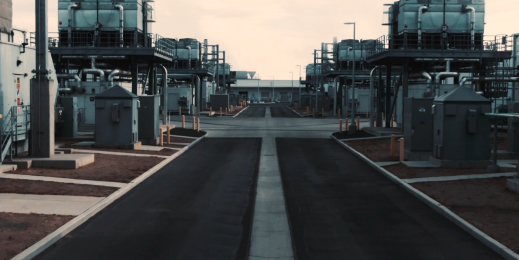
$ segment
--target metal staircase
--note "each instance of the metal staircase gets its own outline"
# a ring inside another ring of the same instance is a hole
[[[28,139],[30,119],[30,106],[13,106],[9,111],[2,119],[0,138],[1,149],[0,152],[0,165],[4,163],[5,157],[9,154],[12,161],[12,147],[14,142],[26,140]]]

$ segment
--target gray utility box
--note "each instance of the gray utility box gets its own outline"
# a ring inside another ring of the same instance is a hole
[[[319,114],[320,112],[321,114],[323,107],[326,112],[331,110],[331,104],[330,99],[326,96],[322,94],[318,94],[318,98],[317,109],[316,113]],[[315,94],[310,96],[311,101],[310,108],[310,112],[311,110],[316,108],[316,98]]]
[[[434,139],[433,153],[432,157],[442,161],[488,161],[491,153],[490,144],[490,124],[489,119],[483,114],[491,112],[491,101],[464,87],[459,87],[448,93],[435,99],[432,111],[434,119]],[[477,167],[474,165],[468,164],[467,167]]]
[[[230,107],[230,98],[228,94],[214,94],[216,95],[211,95],[210,101],[210,106],[214,112],[218,112],[221,107],[224,112],[225,110],[225,109]]]
[[[433,150],[433,116],[432,114],[433,98],[405,98],[404,101],[406,109],[404,113],[404,125],[405,153],[405,159],[413,161],[419,161],[428,160]]]
[[[139,121],[138,131],[139,135],[139,141],[146,145],[158,145],[159,141],[159,134],[160,122],[159,118],[160,96],[158,95],[154,95],[150,96],[139,96],[140,106],[138,115]]]
[[[229,106],[231,106],[231,105],[235,107],[239,104],[239,98],[237,94],[233,93],[229,94]]]
[[[303,93],[301,96],[300,104],[299,105],[301,108],[310,107],[311,103],[311,98],[309,94],[307,93]]]
[[[58,136],[68,138],[74,138],[78,136],[78,102],[77,97],[59,97],[58,101],[63,110],[61,117],[62,121],[58,123],[58,128],[56,128],[57,134]]]
[[[118,85],[97,96],[95,102],[96,112],[95,116],[96,120],[95,125],[95,146],[129,149],[133,149],[138,142],[138,111],[139,101],[137,96]]]
[[[510,118],[508,121],[507,147],[507,151],[514,153],[519,153],[519,119],[514,118]],[[508,112],[511,113],[519,113],[519,102],[509,102],[508,105]]]

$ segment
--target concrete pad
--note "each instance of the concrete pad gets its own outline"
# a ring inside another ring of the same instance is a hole
[[[88,153],[93,155],[94,154],[98,154],[117,155],[122,156],[141,157],[152,157],[165,158],[169,158],[169,156],[154,155],[144,154],[125,153],[123,152],[109,152],[105,151],[89,150],[74,149],[74,152]]]
[[[437,159],[437,158],[431,156],[430,158],[430,162],[437,165],[437,166],[442,168],[459,169],[487,169],[489,165],[490,166],[493,165],[493,162],[489,160],[485,161],[453,161]]]
[[[159,151],[163,150],[163,147],[157,146],[155,146],[143,145],[139,148],[135,150],[144,151]]]
[[[3,162],[3,165],[14,165],[18,168],[16,169],[27,169],[31,168],[32,164],[32,159],[14,159],[13,161],[7,160]]]
[[[377,165],[381,167],[391,166],[393,165],[397,165],[401,163],[399,162],[376,162]]]
[[[180,143],[172,142],[169,144],[176,145],[187,146],[191,144],[189,143]]]
[[[361,130],[363,130],[366,132],[376,136],[390,136],[394,134],[395,135],[403,135],[403,133],[401,129],[399,128],[395,128],[375,127],[365,127]]]
[[[64,169],[76,169],[85,166],[94,162],[95,158],[93,154],[66,154],[62,155],[56,155],[51,158],[32,158],[32,167],[37,168]]]
[[[17,165],[13,164],[8,164],[10,165],[3,164],[5,165],[0,165],[0,173],[8,172],[13,171],[15,171],[17,169]]]
[[[196,140],[199,138],[197,137],[184,136],[178,135],[170,135],[170,137],[175,137],[180,138],[191,139]]]
[[[52,177],[38,176],[26,175],[14,174],[10,174],[0,173],[0,178],[10,179],[27,180],[42,181],[62,183],[66,183],[86,185],[100,186],[109,187],[121,188],[127,185],[126,183],[111,182],[99,181],[86,180],[72,179]]]
[[[519,193],[519,179],[508,179],[507,182],[507,187],[508,189],[517,193]]]
[[[63,152],[63,154],[72,154],[73,149],[71,148],[59,148],[55,149],[56,152],[61,151],[59,152]]]
[[[439,168],[439,166],[429,161],[404,161],[403,164],[411,168]]]
[[[37,214],[58,215],[64,215],[77,216],[104,199],[105,198],[93,197],[71,196],[41,195],[11,194],[0,194],[0,212],[28,214],[33,213]]]
[[[403,181],[409,184],[413,183],[426,182],[431,182],[452,181],[462,180],[479,179],[499,178],[502,177],[512,177],[517,176],[517,173],[498,173],[494,174],[480,174],[466,175],[450,176],[432,177],[424,178],[404,179]]]

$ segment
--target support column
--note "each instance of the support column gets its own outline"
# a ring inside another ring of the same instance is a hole
[[[390,127],[390,121],[391,115],[386,114],[391,112],[391,88],[392,84],[391,79],[391,71],[392,73],[391,65],[387,65],[389,66],[386,66],[386,89],[385,94],[386,92],[385,101],[385,107],[384,114],[386,118],[385,122],[386,122],[385,128],[386,127]]]
[[[383,126],[382,121],[382,113],[384,106],[384,102],[383,98],[384,94],[384,82],[382,76],[382,71],[383,70],[379,69],[379,80],[377,88],[377,110],[376,123],[376,127],[381,127]]]
[[[400,116],[401,122],[401,128],[403,131],[404,127],[405,121],[404,121],[405,105],[404,99],[408,97],[408,89],[409,83],[408,85],[409,73],[409,59],[405,59],[403,68],[402,83],[402,97],[403,97],[401,101],[402,103],[402,114],[397,116]]]
[[[132,93],[136,95],[139,95],[138,90],[138,83],[139,71],[138,64],[135,58],[133,56],[132,59],[132,64],[131,68],[132,78]],[[145,87],[144,85],[143,87]]]

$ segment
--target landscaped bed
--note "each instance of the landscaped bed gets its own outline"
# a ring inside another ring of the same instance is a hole
[[[144,157],[124,156],[100,154],[95,154],[95,163],[76,169],[43,169],[39,168],[23,169],[19,169],[10,173],[16,174],[40,176],[54,177],[76,179],[101,181],[105,181],[126,183],[130,182],[164,160],[163,158],[151,157]]]
[[[26,214],[4,213],[0,213],[0,260],[6,260],[12,258],[27,248],[31,246],[59,228],[75,217],[71,216],[46,215],[34,214]]]
[[[390,151],[390,146],[391,142],[390,138],[382,138],[380,139],[358,140],[346,141],[344,142],[348,145],[359,152],[367,157],[371,160],[375,162],[399,162],[400,142],[396,142],[396,156],[391,156]]]
[[[0,178],[0,193],[30,194],[39,195],[58,195],[77,196],[100,197],[106,197],[119,189],[117,188],[87,185],[81,185],[64,183],[41,181],[11,179]]]
[[[474,174],[488,174],[487,169],[457,169],[435,168],[412,168],[407,166],[403,164],[398,164],[385,167],[385,169],[401,179],[422,178],[432,177],[449,176],[471,175]],[[505,173],[511,172],[515,172],[517,169],[509,168],[502,168],[500,172]]]
[[[158,155],[156,156],[169,156],[174,154],[178,151],[176,151],[169,149],[163,149],[159,151],[137,150],[122,149],[102,148],[87,146],[78,146],[66,145],[65,148],[70,148],[78,150],[90,150],[106,152],[126,153],[133,154]]]
[[[443,182],[432,182],[411,184],[411,185],[426,194],[451,210],[458,215],[491,237],[497,240],[517,253],[519,253],[519,239],[517,235],[519,232],[519,194],[509,191],[506,187],[506,178],[493,178],[491,179],[484,179],[466,180]]]

